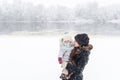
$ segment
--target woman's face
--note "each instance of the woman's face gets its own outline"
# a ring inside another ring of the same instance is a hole
[[[76,40],[74,42],[74,47],[79,47],[80,46]]]

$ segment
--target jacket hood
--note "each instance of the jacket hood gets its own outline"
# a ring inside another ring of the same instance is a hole
[[[91,44],[89,44],[86,46],[81,47],[81,49],[88,51],[92,50],[93,49],[93,45]]]

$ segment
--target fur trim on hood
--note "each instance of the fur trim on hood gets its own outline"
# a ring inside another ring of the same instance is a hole
[[[93,49],[93,45],[91,44],[89,44],[86,46],[81,47],[82,51],[83,50],[89,51]]]
[[[90,44],[86,45],[88,46],[78,47],[74,47],[74,48],[71,53],[70,56],[71,59],[70,60],[77,54],[80,54],[81,50],[89,51],[93,49],[93,46]]]

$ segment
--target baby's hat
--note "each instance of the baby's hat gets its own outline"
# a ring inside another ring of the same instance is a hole
[[[64,41],[68,41],[67,40],[71,41],[71,45],[73,42],[72,37],[70,35],[67,35],[63,36],[60,40],[60,46],[63,46],[64,45]]]
[[[69,35],[65,35],[67,36],[63,36],[62,40],[63,38],[63,42],[67,40],[71,41],[72,42],[73,41],[71,36]]]

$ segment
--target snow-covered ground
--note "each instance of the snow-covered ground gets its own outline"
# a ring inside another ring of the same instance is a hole
[[[59,49],[59,40],[60,36],[15,36],[1,35],[0,38],[0,80],[60,80],[59,77],[59,76],[61,72],[61,68],[59,64],[58,65],[57,57]],[[120,72],[120,57],[120,47],[119,49],[120,41],[120,36],[106,36],[90,35],[91,40],[90,41],[91,44],[93,44],[94,48],[91,52],[90,58],[88,63],[84,70],[84,80],[120,80],[119,74]]]
[[[120,19],[116,19],[118,20],[111,20],[107,22],[115,23],[119,24],[120,23]]]

